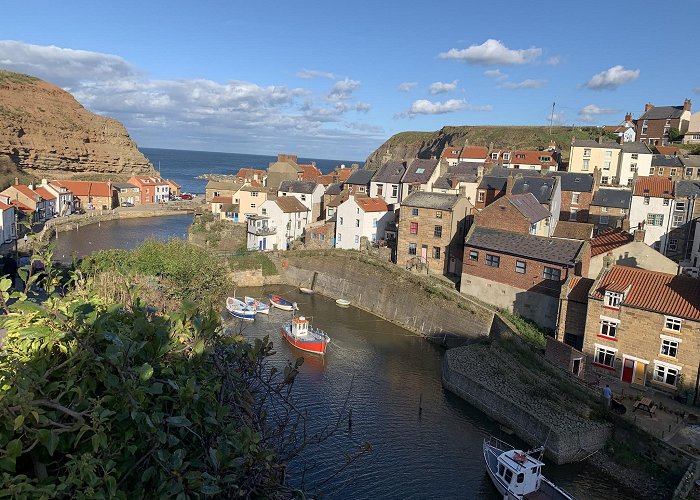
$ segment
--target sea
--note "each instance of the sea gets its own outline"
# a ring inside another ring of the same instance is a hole
[[[183,150],[152,148],[140,148],[140,150],[160,173],[163,178],[170,179],[180,184],[183,192],[198,194],[204,193],[207,180],[195,178],[202,174],[223,174],[232,175],[237,173],[240,168],[247,167],[265,170],[271,162],[276,161],[276,156],[255,155],[247,154]],[[305,158],[299,158],[297,163],[308,164],[312,162],[325,174],[331,172],[337,166],[345,165],[349,168],[351,164],[356,163],[362,167],[365,162],[354,160],[340,160]]]

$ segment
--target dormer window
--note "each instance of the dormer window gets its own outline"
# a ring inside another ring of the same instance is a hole
[[[510,158],[510,153],[503,153],[503,156],[504,160],[509,160]]]
[[[618,292],[606,291],[604,297],[604,303],[606,307],[610,307],[612,308],[619,309],[623,298],[623,294]]]

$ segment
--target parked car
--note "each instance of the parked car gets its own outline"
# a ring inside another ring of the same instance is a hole
[[[121,204],[121,207],[132,207],[135,205],[132,203],[127,201],[123,201]]]
[[[195,197],[191,194],[187,193],[183,193],[181,196],[181,199],[184,200],[191,200]]]

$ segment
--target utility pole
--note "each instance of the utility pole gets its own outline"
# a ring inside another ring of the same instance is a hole
[[[552,134],[552,132],[553,118],[554,114],[555,102],[553,102],[552,106],[552,110],[550,116],[550,127],[549,131],[551,137]]]

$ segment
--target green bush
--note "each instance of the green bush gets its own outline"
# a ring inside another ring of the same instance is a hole
[[[546,346],[546,336],[553,336],[553,332],[550,330],[542,329],[534,322],[505,310],[499,310],[499,313],[515,327],[520,336],[538,347],[543,348]]]

